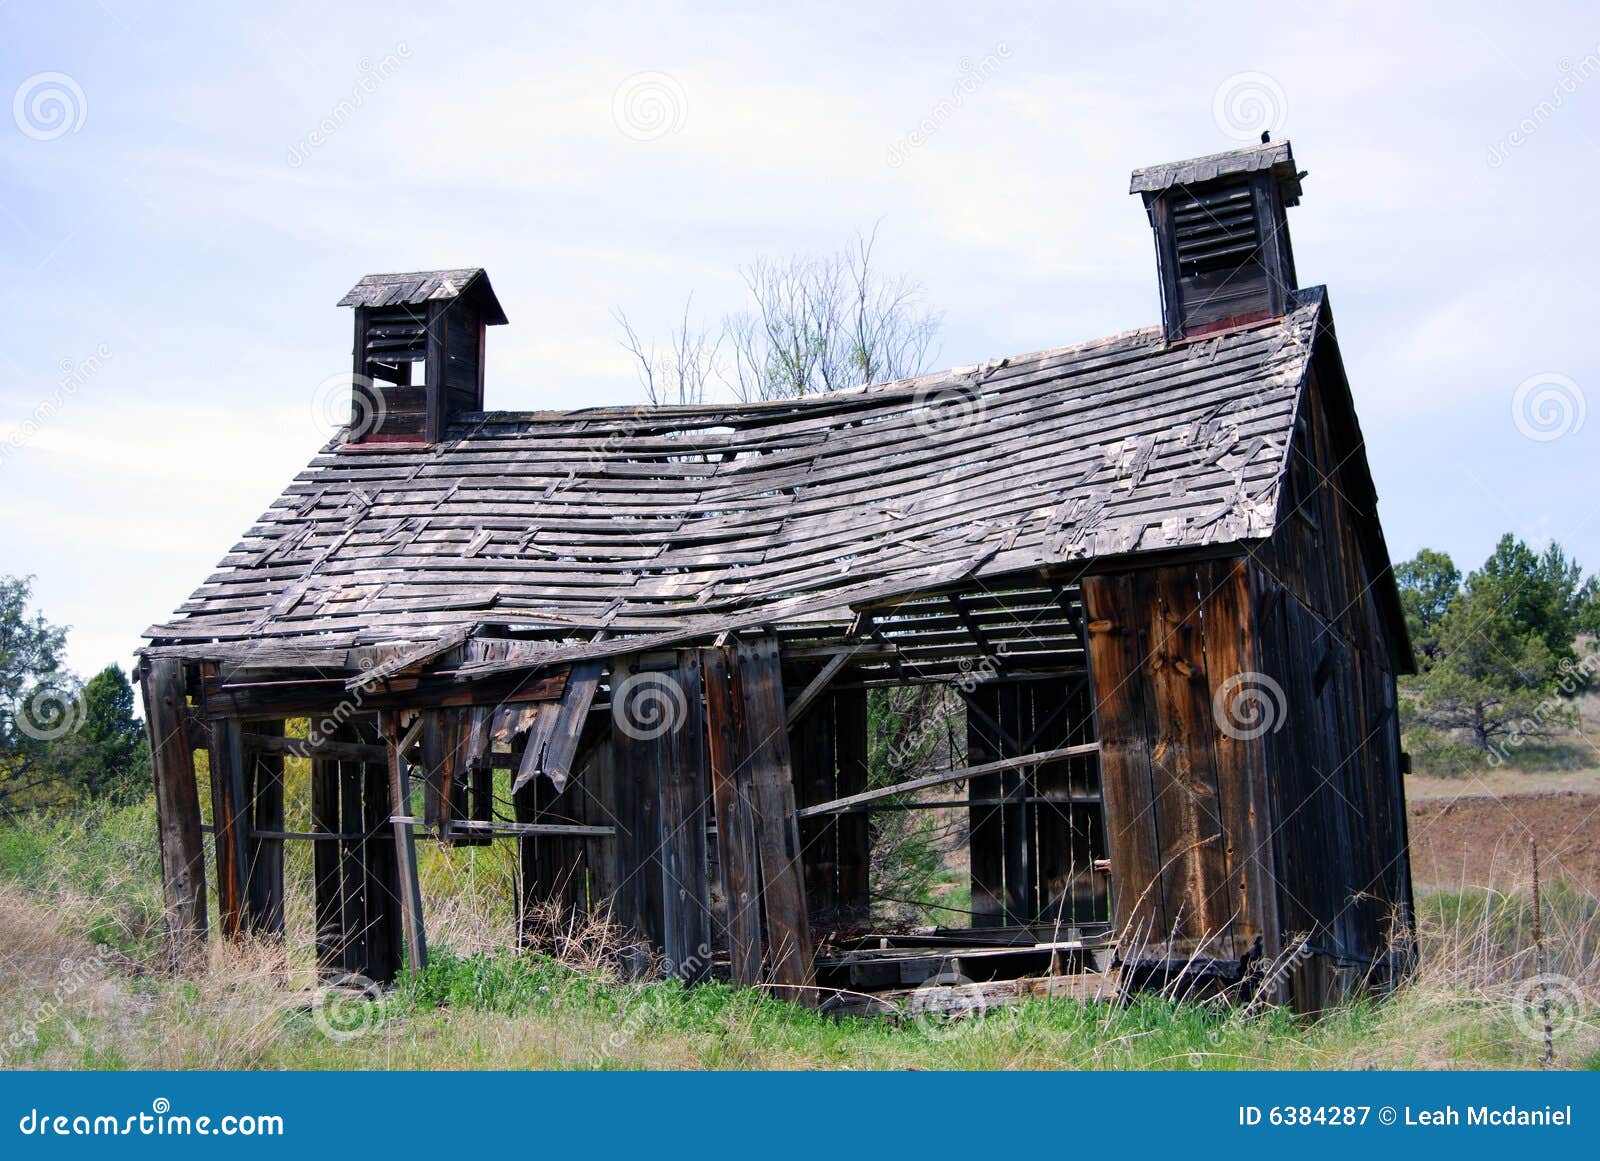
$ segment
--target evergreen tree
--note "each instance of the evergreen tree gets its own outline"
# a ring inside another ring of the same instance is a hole
[[[82,688],[83,725],[62,748],[62,776],[70,786],[96,797],[126,798],[140,794],[149,783],[148,745],[143,725],[134,713],[134,691],[121,668],[113,663],[90,679]]]

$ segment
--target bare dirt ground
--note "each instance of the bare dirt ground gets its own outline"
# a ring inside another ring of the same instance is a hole
[[[1464,780],[1412,779],[1408,785],[1410,828],[1414,882],[1417,890],[1457,890],[1472,886],[1507,890],[1530,885],[1533,841],[1538,841],[1541,877],[1546,882],[1560,879],[1575,888],[1600,895],[1600,771],[1577,774],[1497,774],[1488,779]]]

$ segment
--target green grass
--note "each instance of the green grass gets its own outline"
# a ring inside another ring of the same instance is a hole
[[[1424,897],[1419,904],[1423,970],[1392,999],[1353,1002],[1313,1022],[1276,1011],[1245,1013],[1146,996],[1124,1005],[1056,999],[992,1009],[978,1018],[954,1021],[836,1018],[791,1005],[762,992],[713,983],[691,988],[672,981],[629,984],[583,972],[544,956],[478,949],[504,924],[505,861],[470,851],[440,852],[428,875],[434,952],[428,966],[369,1003],[315,990],[307,949],[213,947],[210,971],[176,980],[158,973],[160,894],[152,809],[145,805],[119,808],[89,806],[69,816],[12,820],[0,834],[0,1046],[20,1032],[21,1047],[6,1049],[9,1066],[64,1068],[836,1068],[937,1069],[1048,1068],[1187,1069],[1537,1066],[1541,1045],[1518,1025],[1509,991],[1536,969],[1529,899],[1474,889]],[[1591,1001],[1600,972],[1600,908],[1586,895],[1550,884],[1542,918],[1546,968],[1577,980]],[[1600,1031],[1591,1005],[1557,1045],[1560,1068],[1600,1068]],[[59,994],[64,963],[84,964],[99,947],[116,949],[68,996]],[[306,910],[291,889],[291,916]],[[309,937],[291,921],[292,943]]]

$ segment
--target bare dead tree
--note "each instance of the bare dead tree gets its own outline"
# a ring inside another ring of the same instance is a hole
[[[654,344],[645,345],[624,313],[619,309],[612,313],[624,333],[622,344],[638,362],[637,375],[650,404],[657,406],[669,404],[696,404],[704,401],[707,384],[714,374],[722,342],[721,335],[714,337],[704,328],[696,328],[691,323],[692,295],[686,300],[679,326],[670,334],[667,351],[658,351]]]
[[[740,270],[751,301],[747,308],[725,316],[717,333],[691,325],[688,303],[666,353],[645,345],[621,310],[614,313],[624,333],[623,346],[638,360],[640,380],[651,403],[701,402],[713,380],[742,402],[794,398],[916,375],[926,370],[942,317],[926,307],[921,285],[903,276],[886,276],[874,263],[875,231],[857,237],[853,247],[832,255],[758,261]]]

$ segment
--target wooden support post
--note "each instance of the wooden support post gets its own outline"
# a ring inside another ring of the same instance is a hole
[[[707,764],[701,666],[696,650],[679,651],[675,679],[683,696],[684,714],[659,740],[664,747],[661,861],[664,941],[663,946],[667,972],[691,983],[704,977],[710,965],[710,908],[705,835],[706,824]]]
[[[211,723],[209,755],[211,794],[213,810],[213,835],[217,868],[216,883],[219,917],[224,938],[238,941],[245,931],[245,897],[248,889],[249,811],[244,789],[244,762],[241,724],[235,719],[220,719]]]
[[[740,750],[749,766],[760,865],[762,906],[765,916],[767,980],[781,987],[786,998],[809,1005],[816,1002],[813,956],[805,898],[798,827],[778,645],[774,635],[766,634],[752,642],[734,645],[732,692],[740,729]]]
[[[1004,924],[1004,842],[1002,807],[988,805],[978,806],[978,802],[991,802],[1001,797],[1003,792],[999,770],[971,777],[968,784],[969,797],[974,803],[969,809],[969,867],[972,920],[973,927],[996,927]],[[998,724],[1000,695],[999,686],[983,683],[967,694],[967,754],[969,763],[980,768],[988,767],[1006,753],[1006,744]]]
[[[160,657],[148,661],[141,682],[154,781],[162,866],[167,960],[173,971],[197,967],[204,955],[207,920],[206,893],[200,811],[188,727],[189,712],[181,663]]]
[[[248,814],[251,837],[248,868],[249,876],[246,903],[247,926],[253,934],[280,940],[284,933],[284,889],[282,840],[261,837],[264,833],[281,832],[285,828],[283,754],[251,749],[247,744],[244,752],[246,773],[245,790],[249,806]],[[258,724],[257,736],[283,737],[283,722]]]
[[[349,971],[341,910],[341,877],[340,870],[342,841],[317,841],[313,845],[314,913],[316,956],[320,972],[327,978],[334,978]],[[316,757],[311,764],[310,808],[312,829],[316,834],[341,835],[340,790],[340,761]]]
[[[415,734],[401,735],[396,714],[390,710],[381,715],[382,733],[389,750],[388,770],[390,819],[393,829],[405,947],[409,966],[416,971],[426,966],[427,954],[413,827],[416,821],[410,814],[410,782],[409,765],[402,751]]]
[[[837,893],[841,924],[864,924],[870,921],[870,823],[867,814],[842,814],[836,818],[838,858]],[[834,695],[834,726],[837,793],[842,797],[864,793],[868,788],[869,754],[868,694],[864,689],[837,690]]]
[[[717,828],[719,871],[726,901],[728,938],[732,978],[736,984],[753,985],[760,983],[765,946],[761,919],[759,861],[748,764],[740,761],[740,728],[732,695],[729,653],[721,648],[701,649],[706,705],[708,754]]]
[[[813,700],[808,710],[790,725],[790,747],[799,802],[807,806],[838,798],[834,743],[834,706],[832,697],[825,694]],[[835,925],[838,918],[838,816],[823,815],[802,819],[800,831],[808,910],[814,925]]]
[[[1037,857],[1035,846],[1034,807],[1028,800],[1032,794],[1033,764],[1010,768],[1000,775],[1005,804],[1001,808],[1004,841],[1005,895],[1005,926],[1031,925],[1037,918],[1038,908],[1036,887]],[[1005,732],[1022,751],[1027,751],[1033,730],[1031,695],[1026,683],[1013,682],[1001,685],[1000,720]]]

